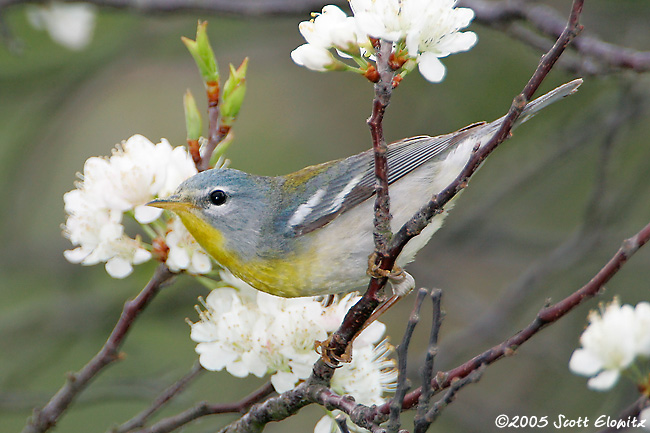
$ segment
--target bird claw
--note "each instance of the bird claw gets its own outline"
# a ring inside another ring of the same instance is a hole
[[[334,334],[323,341],[316,340],[314,343],[314,350],[318,353],[325,364],[333,368],[340,368],[342,363],[349,363],[353,360],[351,354],[352,348],[352,344],[348,344],[345,351],[342,355],[336,355],[330,345],[335,334]]]
[[[415,282],[414,278],[400,267],[396,265],[390,270],[381,269],[378,263],[378,256],[376,252],[374,252],[369,256],[367,273],[370,277],[377,278],[387,278],[391,285],[394,294],[401,297],[411,292],[415,286]]]

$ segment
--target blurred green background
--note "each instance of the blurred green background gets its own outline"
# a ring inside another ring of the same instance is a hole
[[[164,137],[177,146],[185,142],[182,96],[188,87],[203,102],[201,80],[179,36],[194,36],[197,19],[209,19],[209,33],[222,69],[249,56],[248,95],[235,128],[236,141],[229,152],[233,167],[261,174],[281,174],[367,149],[371,144],[365,120],[371,112],[372,87],[354,74],[319,74],[294,65],[288,53],[303,42],[296,25],[308,16],[241,18],[188,13],[148,15],[99,8],[94,40],[83,52],[69,52],[29,25],[22,5],[5,10],[2,17],[14,40],[0,47],[0,326],[0,432],[20,431],[34,406],[41,405],[62,385],[66,372],[78,370],[97,352],[117,319],[125,300],[139,292],[156,265],[143,264],[126,280],[109,279],[102,266],[84,267],[66,262],[61,253],[71,245],[60,234],[64,218],[62,194],[69,190],[88,156],[108,155],[115,144],[139,132],[155,142]],[[555,105],[524,126],[490,158],[465,191],[444,226],[410,268],[420,286],[442,288],[445,314],[437,367],[448,369],[506,338],[530,322],[547,299],[559,300],[587,282],[617,249],[623,239],[635,233],[650,220],[650,124],[648,118],[650,83],[648,75],[626,72],[586,78],[578,94]],[[587,312],[598,305],[594,299],[531,340],[512,357],[492,365],[478,384],[466,387],[430,431],[497,431],[493,421],[498,414],[558,417],[614,415],[637,398],[634,386],[622,380],[612,392],[598,393],[586,389],[586,379],[569,373],[568,361],[586,321]],[[474,24],[480,42],[472,51],[443,60],[449,71],[443,84],[431,85],[414,73],[400,85],[387,112],[384,130],[389,141],[413,135],[446,133],[479,120],[490,120],[503,115],[534,69],[541,54],[495,30]],[[125,359],[106,369],[60,421],[57,432],[104,431],[138,413],[166,386],[187,371],[196,359],[185,318],[197,320],[193,307],[206,289],[182,275],[142,315],[124,345]],[[587,2],[582,23],[608,42],[650,51],[650,4],[642,0],[619,2]],[[206,373],[156,418],[177,413],[199,401],[236,401],[263,383],[257,379],[240,380],[223,373]],[[649,299],[650,249],[646,247],[610,282],[600,300],[610,301],[615,294],[626,304]],[[285,423],[268,425],[267,432],[311,431],[323,410],[310,406]],[[410,361],[413,385],[418,386],[417,368],[426,347],[430,317],[426,313],[412,343]],[[413,299],[409,297],[385,316],[392,343],[399,343]],[[235,417],[215,416],[202,419],[183,430],[189,432],[213,431]],[[545,91],[577,76],[558,67],[543,86]],[[566,13],[569,6],[557,0],[558,11]]]

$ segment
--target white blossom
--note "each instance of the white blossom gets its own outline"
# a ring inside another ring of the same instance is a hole
[[[167,259],[164,263],[174,272],[185,270],[192,274],[204,274],[210,272],[212,268],[212,264],[210,258],[207,254],[200,246],[177,217],[172,217],[167,223],[167,233],[165,237],[165,242],[169,250]]]
[[[63,252],[69,262],[90,265],[104,262],[108,273],[115,278],[124,278],[132,272],[133,266],[151,260],[150,246],[144,244],[140,236],[131,237],[125,231],[123,223],[124,215],[130,212],[139,224],[150,224],[161,216],[162,210],[144,205],[158,196],[167,196],[184,180],[197,172],[193,162],[185,149],[181,147],[173,148],[166,139],[156,144],[141,135],[135,135],[116,147],[110,157],[91,157],[86,162],[75,189],[64,194],[64,201],[67,218],[63,230],[65,235],[76,248]],[[164,236],[169,248],[167,263],[172,271],[186,270],[192,273],[205,273],[211,270],[211,260],[192,238],[180,222],[173,218],[169,222]]]
[[[91,42],[95,26],[96,19],[95,6],[85,3],[64,3],[55,1],[43,6],[33,6],[27,9],[27,16],[30,23],[36,28],[40,30],[44,30],[48,32],[53,41],[71,50],[82,50]]]
[[[307,43],[294,50],[291,55],[297,64],[319,71],[346,68],[332,66],[339,63],[328,50],[333,49],[343,58],[361,54],[371,60],[375,60],[369,38],[381,39],[393,43],[393,52],[417,62],[420,73],[430,82],[439,82],[444,78],[446,70],[440,59],[449,55],[471,49],[477,42],[477,35],[470,31],[461,32],[474,19],[474,13],[470,8],[455,8],[455,0],[349,0],[354,17],[349,17],[337,7],[331,5],[325,6],[320,14],[314,14],[313,20],[300,23],[299,29]]]
[[[360,298],[355,293],[338,298],[332,305],[325,307],[319,298],[282,298],[254,290],[225,271],[221,271],[223,283],[233,286],[214,289],[203,302],[204,310],[200,312],[200,320],[191,325],[191,339],[198,343],[196,349],[201,364],[208,370],[225,370],[234,376],[243,377],[252,374],[260,377],[269,373],[274,388],[280,393],[290,389],[310,375],[314,363],[319,356],[314,349],[314,342],[325,340],[340,324],[348,308]],[[355,342],[352,362],[338,369],[334,377],[333,386],[338,386],[337,390],[357,396],[362,400],[371,403],[379,401],[381,394],[390,388],[394,381],[393,364],[386,358],[392,347],[386,343],[375,346],[386,327],[377,321],[364,331]]]
[[[309,21],[304,21],[299,24],[299,29],[301,34],[309,45],[318,46],[326,48],[333,47],[342,50],[348,50],[357,44],[356,22],[353,17],[348,17],[341,9],[333,5],[327,5],[322,9],[322,13],[316,14],[314,19]]]
[[[583,348],[575,350],[569,362],[569,367],[574,373],[590,377],[587,385],[591,388],[597,390],[607,390],[614,386],[623,372],[630,367],[639,356],[647,356],[648,334],[650,330],[650,305],[641,302],[636,309],[629,305],[620,305],[619,300],[615,300],[603,308],[601,312],[591,311],[589,315],[589,324],[579,339]]]

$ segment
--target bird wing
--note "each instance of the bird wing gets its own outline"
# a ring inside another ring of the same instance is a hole
[[[291,210],[281,219],[285,225],[285,233],[294,236],[301,236],[327,224],[343,213],[375,195],[374,153],[370,150],[325,166],[323,170],[304,184],[305,190],[291,196],[308,197],[306,201],[285,206],[284,210]],[[389,168],[388,183],[392,184],[448,149],[452,148],[466,136],[465,131],[486,124],[482,122],[466,127],[454,133],[435,137],[419,136],[406,139],[388,145],[386,154]],[[302,170],[285,177],[289,182],[304,175]],[[319,166],[306,168],[305,170],[317,170]]]
[[[286,194],[282,206],[277,209],[279,217],[275,222],[284,226],[277,228],[289,236],[301,236],[325,225],[341,214],[372,197],[375,191],[374,157],[371,150],[345,159],[304,169],[284,177],[284,181],[295,188],[301,188],[300,194]],[[387,155],[389,169],[388,180],[390,185],[447,150],[453,148],[469,134],[474,134],[475,128],[485,126],[485,121],[468,126],[450,134],[435,137],[419,136],[399,141],[388,146]],[[555,89],[527,104],[515,126],[523,122],[548,105],[575,92],[582,83],[582,79],[576,79]],[[487,127],[495,128],[503,122],[503,117],[490,123]],[[287,201],[295,200],[296,197],[308,197],[307,201],[296,203]]]

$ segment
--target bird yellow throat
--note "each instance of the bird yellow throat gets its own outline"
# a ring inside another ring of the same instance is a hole
[[[155,206],[172,211],[178,215],[187,229],[197,241],[222,267],[226,268],[236,276],[258,289],[277,296],[288,297],[296,297],[310,295],[309,290],[304,286],[310,284],[305,279],[305,272],[314,260],[309,260],[310,254],[301,255],[302,257],[266,260],[261,259],[245,261],[232,249],[227,248],[225,239],[220,231],[206,222],[192,211],[192,205],[188,203],[176,202],[157,202]]]

